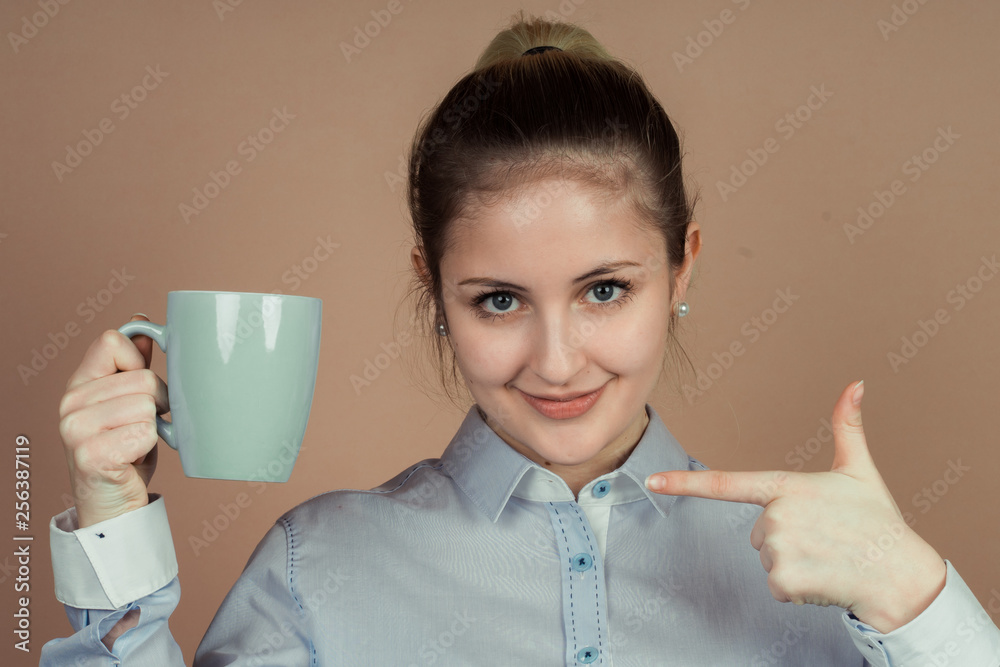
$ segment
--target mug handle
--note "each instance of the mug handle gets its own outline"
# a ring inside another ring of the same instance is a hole
[[[165,326],[151,322],[139,320],[129,322],[118,328],[119,332],[131,339],[134,335],[145,335],[153,339],[162,351],[166,353]],[[156,420],[157,435],[164,440],[172,449],[178,449],[173,440],[173,424],[157,415]]]

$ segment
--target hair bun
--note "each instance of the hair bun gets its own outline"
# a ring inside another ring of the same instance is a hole
[[[496,35],[484,50],[477,61],[474,69],[479,70],[508,59],[516,59],[526,55],[532,55],[552,49],[572,53],[580,57],[607,60],[615,60],[590,32],[580,26],[560,21],[553,21],[538,17],[526,16],[523,10],[519,10],[512,18],[509,26]]]

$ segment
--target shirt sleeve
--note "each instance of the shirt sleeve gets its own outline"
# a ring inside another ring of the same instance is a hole
[[[290,519],[284,516],[272,526],[253,552],[244,570],[222,603],[196,652],[194,667],[238,667],[262,665],[281,665],[285,667],[306,667],[317,664],[325,664],[317,654],[310,637],[314,629],[334,622],[332,606],[300,599],[292,587],[298,576],[295,566],[300,567],[295,549],[302,536]]]
[[[942,591],[922,613],[903,626],[883,635],[845,610],[842,618],[854,643],[872,667],[912,667],[928,665],[975,665],[985,667],[1000,667],[1000,630],[949,561],[945,560],[947,568],[946,582]]]
[[[69,637],[53,639],[42,647],[39,666],[135,664],[160,667],[184,665],[183,656],[168,627],[168,619],[179,601],[180,591],[175,553],[163,502],[159,495],[151,494],[146,506],[111,519],[80,529],[74,507],[52,518],[50,525],[50,543],[57,600],[62,602],[75,633]],[[110,652],[101,640],[127,612],[139,608],[139,624],[117,637]]]
[[[148,505],[80,530],[75,507],[53,517],[50,523],[50,544],[54,574],[56,598],[64,604],[78,608],[112,610],[139,599],[163,587],[178,575],[178,567],[164,502],[158,494],[150,494]]]

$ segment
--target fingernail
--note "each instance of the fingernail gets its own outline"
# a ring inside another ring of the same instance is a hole
[[[651,490],[656,492],[661,491],[665,488],[665,484],[662,476],[656,475],[649,475],[645,481],[645,485]]]
[[[862,380],[855,385],[855,387],[852,398],[853,404],[856,406],[860,405],[864,393],[864,389],[863,385],[864,381]]]
[[[137,315],[141,315],[147,319],[150,319],[149,316],[143,313],[133,313],[133,314],[130,319],[135,317]]]

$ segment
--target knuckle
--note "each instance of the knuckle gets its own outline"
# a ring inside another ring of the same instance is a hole
[[[832,422],[831,426],[834,434],[851,435],[863,434],[863,428],[859,418],[856,424],[844,419],[843,419]]]
[[[156,430],[156,425],[154,420],[145,420],[147,421],[138,422],[130,426],[126,433],[126,442],[141,445],[148,445],[152,441],[154,444],[157,437]]]
[[[791,577],[787,568],[783,566],[779,559],[772,556],[772,569],[769,576],[769,581],[773,587],[786,595],[790,595],[795,589],[795,584]]]
[[[73,445],[73,440],[72,433],[67,424],[66,417],[60,420],[58,428],[60,438],[65,448],[70,449]]]
[[[154,419],[147,422],[143,422],[143,436],[147,442],[151,441],[154,445],[158,438],[156,421],[154,416]]]
[[[65,445],[72,446],[79,438],[79,431],[80,427],[78,423],[79,419],[78,412],[72,412],[62,417],[59,423],[59,431]]]
[[[763,520],[765,528],[772,529],[779,527],[785,522],[787,515],[784,506],[775,502],[768,506],[763,515]]]
[[[124,336],[116,329],[106,329],[99,335],[98,342],[102,347],[111,348],[120,347]]]
[[[730,474],[724,471],[713,471],[710,481],[710,488],[713,494],[723,496],[729,494],[733,486],[733,480]]]
[[[63,395],[60,400],[59,407],[59,415],[61,421],[73,412],[76,405],[78,392],[74,389],[68,389]]]
[[[766,534],[764,540],[764,544],[766,544],[768,551],[772,556],[772,558],[777,559],[784,554],[787,545],[782,535],[777,532],[771,532]]]
[[[769,496],[768,489],[758,485],[756,485],[750,497],[751,501],[755,503],[759,503],[766,506]]]
[[[92,444],[85,444],[75,447],[72,451],[72,455],[74,466],[77,471],[92,471],[95,467],[95,462],[99,459]]]
[[[154,371],[147,369],[141,369],[136,371],[143,392],[151,396],[154,396],[158,390],[158,379]]]
[[[137,402],[144,416],[150,416],[155,419],[156,411],[155,399],[153,395],[148,393],[140,393],[134,395]]]

